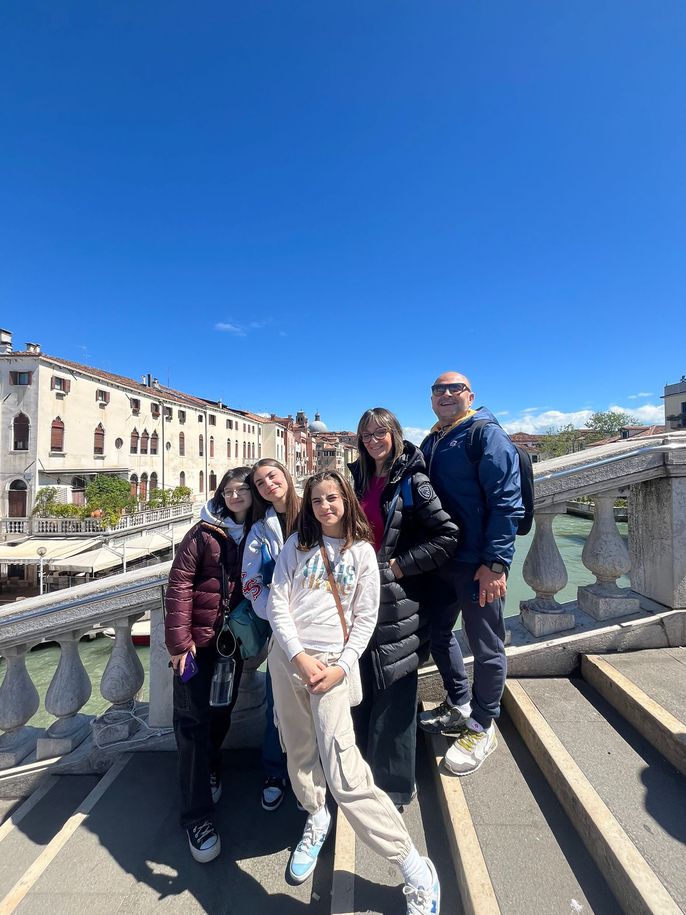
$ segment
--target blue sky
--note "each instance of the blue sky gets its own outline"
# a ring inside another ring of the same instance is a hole
[[[686,10],[683,0],[598,0],[506,2],[262,2],[126,2],[9,0],[0,9],[0,325],[15,332],[15,347],[35,339],[45,351],[133,377],[149,372],[178,388],[254,411],[321,413],[331,428],[350,428],[372,404],[392,408],[407,428],[419,430],[431,424],[428,387],[438,372],[453,368],[470,374],[479,402],[489,405],[509,428],[537,429],[586,418],[584,411],[620,406],[647,421],[660,420],[662,386],[686,373],[684,346],[686,269],[686,67],[683,50]]]

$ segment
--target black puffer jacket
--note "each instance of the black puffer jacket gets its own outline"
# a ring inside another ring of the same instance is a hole
[[[424,459],[418,448],[405,440],[404,450],[392,467],[381,497],[381,504],[386,530],[378,556],[381,580],[381,593],[378,622],[369,647],[377,688],[382,689],[415,670],[429,657],[429,620],[421,613],[422,573],[433,571],[453,555],[458,545],[458,528],[443,509],[425,473]],[[408,474],[411,480],[412,507],[403,505],[401,481]],[[359,460],[350,465],[358,498],[361,494]],[[402,579],[396,579],[388,563],[394,557],[403,574]],[[387,516],[397,492],[398,495],[390,522]]]

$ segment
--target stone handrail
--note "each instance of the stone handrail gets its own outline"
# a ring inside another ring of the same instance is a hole
[[[89,535],[105,531],[117,533],[144,528],[171,520],[193,516],[193,503],[187,502],[156,509],[147,509],[122,516],[119,522],[110,528],[106,528],[100,518],[88,518],[84,519],[64,517],[45,518],[35,516],[24,518],[0,518],[0,533],[9,534],[20,534],[46,536],[60,536],[80,534]]]
[[[686,607],[686,536],[683,524],[673,523],[686,513],[686,434],[676,433],[596,447],[534,465],[535,487],[535,534],[524,564],[523,575],[536,597],[520,602],[521,621],[532,635],[542,637],[575,628],[578,609],[599,621],[638,613],[642,596],[669,608]],[[554,516],[566,512],[566,501],[582,495],[591,496],[595,504],[594,522],[582,553],[582,562],[595,576],[595,583],[578,588],[576,602],[562,606],[554,596],[567,585],[567,571],[556,543],[553,528]],[[614,501],[619,496],[629,497],[629,548],[619,533],[614,515]],[[622,589],[617,584],[618,578],[631,573],[632,589]]]

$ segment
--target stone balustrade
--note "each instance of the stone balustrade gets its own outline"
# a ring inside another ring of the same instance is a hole
[[[535,532],[522,572],[535,596],[520,603],[521,622],[534,637],[544,637],[576,627],[578,609],[598,622],[630,616],[640,611],[642,597],[667,609],[680,609],[686,606],[686,434],[673,434],[601,446],[534,465],[535,483]],[[596,581],[578,588],[577,600],[561,605],[554,596],[567,585],[567,572],[555,540],[553,521],[556,515],[566,512],[566,502],[583,495],[592,497],[594,505],[593,525],[583,549],[582,561]],[[629,547],[618,530],[613,505],[619,496],[629,500]],[[618,587],[617,580],[628,574],[632,589]]]
[[[124,745],[142,729],[156,728],[158,734],[171,728],[171,672],[163,639],[163,601],[170,563],[168,562],[74,587],[67,592],[40,596],[0,608],[0,655],[7,663],[0,693],[0,770],[34,759],[41,760],[67,755],[89,739],[97,749]],[[260,659],[246,665],[233,718],[232,737],[238,745],[257,745],[264,722],[264,676],[256,671]],[[97,718],[82,713],[94,687],[79,655],[80,640],[95,627],[111,627],[116,632],[108,662],[98,686],[101,694],[111,706]],[[45,700],[45,710],[55,719],[46,730],[31,727],[30,722],[40,706],[39,696],[26,665],[26,655],[33,646],[45,640],[57,642],[61,651]],[[147,612],[151,618],[150,706],[137,704],[136,699],[147,675],[131,640],[132,624]]]
[[[88,518],[84,519],[63,517],[54,518],[30,517],[28,518],[0,518],[0,534],[9,535],[23,534],[27,535],[56,536],[102,533],[104,529],[102,520],[98,518]],[[107,530],[113,532],[122,532],[147,528],[151,526],[173,520],[192,517],[193,507],[189,501],[175,505],[171,505],[164,508],[143,510],[124,515],[117,524]]]

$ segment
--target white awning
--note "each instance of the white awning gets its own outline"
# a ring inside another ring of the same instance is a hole
[[[101,541],[96,538],[75,539],[53,538],[30,538],[20,542],[0,544],[0,563],[17,564],[38,564],[40,560],[37,550],[42,547],[46,551],[43,557],[44,562],[48,564],[55,560],[71,557],[96,547]]]
[[[52,569],[59,571],[87,572],[92,574],[119,566],[123,566],[123,557],[104,547],[100,547],[70,558],[65,558],[54,561],[50,564]],[[126,551],[127,564],[149,553],[146,548],[135,548],[127,544]],[[118,547],[118,552],[123,553],[122,549]]]

